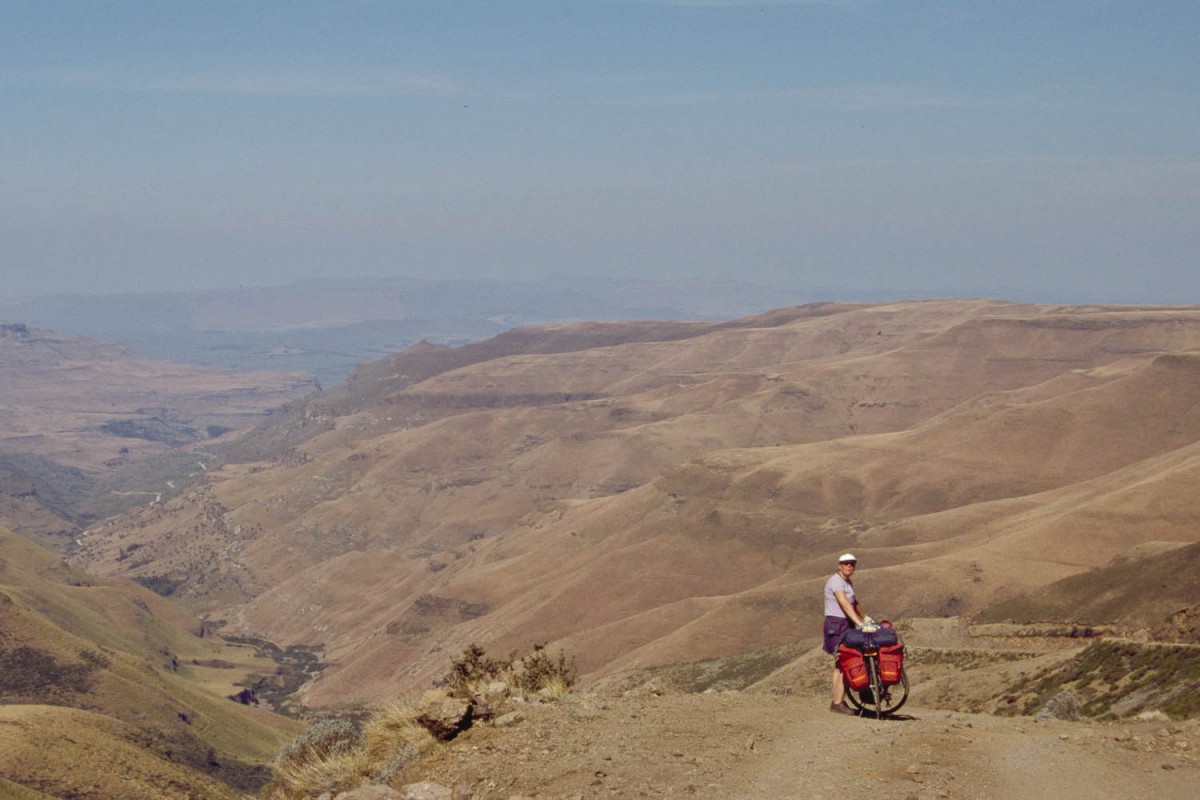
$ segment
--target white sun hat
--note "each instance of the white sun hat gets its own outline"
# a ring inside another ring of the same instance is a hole
[[[838,563],[851,562],[856,562],[857,560],[853,554],[849,553],[845,553],[838,557]]]

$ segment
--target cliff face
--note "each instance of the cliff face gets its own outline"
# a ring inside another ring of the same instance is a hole
[[[1200,307],[1042,307],[983,301],[800,307],[726,323],[617,323],[528,329],[462,348],[419,347],[362,367],[347,383],[291,407],[243,441],[255,460],[211,471],[199,489],[92,528],[74,563],[171,585],[174,597],[236,631],[285,644],[323,645],[332,665],[304,696],[314,704],[378,698],[428,684],[469,641],[504,651],[546,641],[575,652],[590,679],[625,669],[747,652],[815,635],[819,590],[836,554],[852,548],[860,557],[860,581],[870,614],[893,617],[963,615],[1095,568],[1144,543],[1186,544],[1198,540],[1200,505],[1192,491],[1200,446]]]

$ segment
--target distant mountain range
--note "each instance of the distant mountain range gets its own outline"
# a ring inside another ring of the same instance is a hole
[[[67,295],[0,300],[0,320],[121,343],[142,354],[159,359],[247,371],[274,370],[309,372],[327,387],[339,382],[356,366],[388,355],[421,340],[442,344],[459,344],[489,338],[516,326],[586,320],[673,319],[706,320],[729,319],[812,299],[799,291],[751,285],[734,281],[720,283],[643,281],[624,279],[582,279],[563,276],[542,281],[382,279],[334,279],[306,281],[283,287],[229,289],[195,292],[98,295]]]

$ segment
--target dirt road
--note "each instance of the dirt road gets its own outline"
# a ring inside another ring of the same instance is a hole
[[[728,798],[804,797],[813,799],[845,797],[848,786],[901,798],[1182,798],[1195,796],[1198,764],[1193,749],[1197,729],[1158,721],[1105,725],[1001,718],[915,709],[911,719],[885,722],[832,716],[827,720],[809,708],[792,718],[758,749],[760,758],[744,761],[733,774]]]
[[[619,697],[575,696],[557,704],[522,708],[523,719],[507,729],[477,727],[424,759],[406,778],[437,781],[477,800],[524,798],[694,797],[730,800],[866,797],[980,799],[1145,798],[1191,800],[1200,777],[1200,725],[1156,720],[1097,723],[995,717],[908,707],[905,719],[881,721],[830,714],[821,698],[746,692],[676,695],[633,692]]]

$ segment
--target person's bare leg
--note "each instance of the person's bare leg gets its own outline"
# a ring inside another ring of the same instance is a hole
[[[832,704],[839,705],[845,701],[845,690],[842,673],[840,669],[834,668],[832,680]]]

